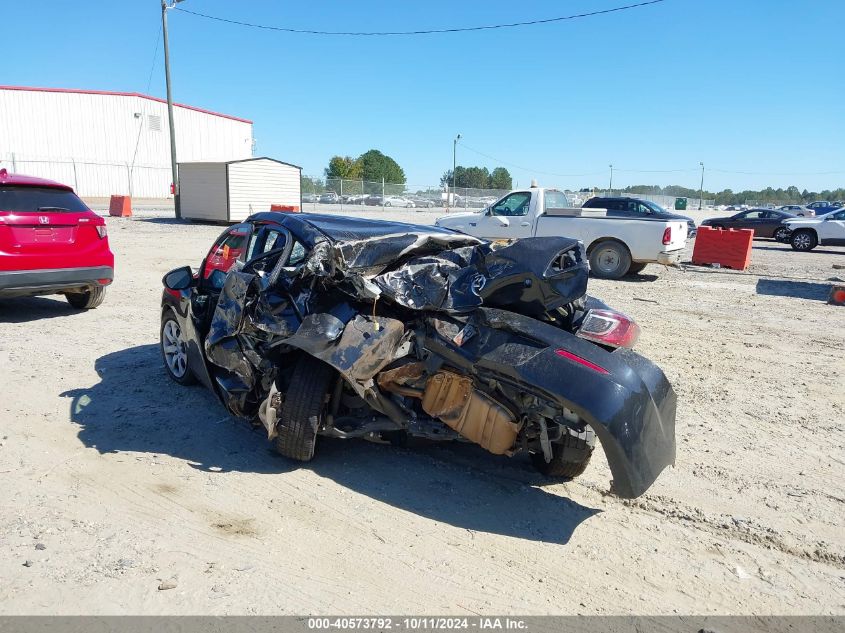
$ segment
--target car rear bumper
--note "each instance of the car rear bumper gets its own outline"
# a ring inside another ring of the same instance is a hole
[[[16,271],[0,271],[0,297],[9,297],[45,294],[52,294],[70,291],[82,291],[91,287],[108,285],[114,278],[113,268],[109,266]]]
[[[658,254],[655,262],[666,265],[670,265],[678,263],[681,259],[682,253],[682,249],[678,249],[678,250],[662,252]]]

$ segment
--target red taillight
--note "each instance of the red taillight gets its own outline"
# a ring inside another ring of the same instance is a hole
[[[112,280],[107,278],[102,278],[97,280],[98,284],[103,285],[103,286],[108,285],[112,283]]]
[[[664,231],[662,241],[663,245],[669,245],[672,240],[672,227],[668,226]]]
[[[97,232],[100,239],[105,238],[107,235],[107,228],[105,224],[101,225],[98,225],[95,227]]]
[[[615,347],[624,347],[629,348],[633,347],[639,337],[640,329],[637,323],[622,313],[611,310],[592,309],[588,310],[576,335],[582,338],[604,345]]]
[[[609,372],[602,367],[567,350],[562,349],[558,349],[554,351],[557,355],[580,364],[601,374],[608,374]]]

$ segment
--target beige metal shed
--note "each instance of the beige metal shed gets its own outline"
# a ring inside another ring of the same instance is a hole
[[[179,163],[179,174],[181,213],[184,218],[223,222],[241,222],[253,213],[271,210],[271,205],[282,205],[301,209],[301,167],[266,157],[220,162],[191,162]]]

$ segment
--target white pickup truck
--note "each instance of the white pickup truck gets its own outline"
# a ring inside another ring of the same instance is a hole
[[[485,239],[494,240],[506,240],[538,236],[564,236],[581,240],[586,247],[592,273],[599,277],[614,279],[639,272],[649,263],[671,264],[678,261],[686,243],[687,227],[683,220],[607,217],[606,209],[586,209],[574,208],[564,191],[533,187],[528,189],[513,191],[483,210],[466,213],[454,213],[438,218],[434,224]]]

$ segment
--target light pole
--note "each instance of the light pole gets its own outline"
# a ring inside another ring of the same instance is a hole
[[[161,0],[162,14],[162,27],[164,51],[166,85],[171,154],[172,181],[173,185],[175,216],[177,219],[181,219],[180,194],[179,190],[174,120],[172,94],[171,85],[168,32],[167,23],[167,10],[173,7],[183,0],[173,0],[169,6],[165,0]]]
[[[455,138],[453,142],[453,164],[452,187],[452,198],[454,202],[455,194],[456,172],[456,149],[457,143],[461,138],[460,132]]]
[[[704,163],[700,161],[701,171],[701,177],[700,192],[699,207],[699,211],[702,210],[703,196],[703,191],[704,169]]]
[[[609,191],[612,196],[612,186],[613,170],[613,166],[611,163],[609,166],[610,170],[610,174]]]

